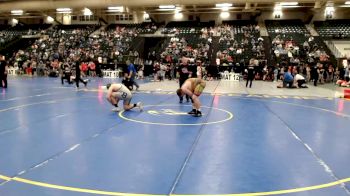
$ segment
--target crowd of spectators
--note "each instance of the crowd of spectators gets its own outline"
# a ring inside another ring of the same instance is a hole
[[[124,64],[127,60],[131,60],[133,64],[140,65],[138,69],[139,77],[143,79],[143,74],[147,67],[152,67],[155,80],[176,78],[180,66],[188,66],[188,70],[195,75],[199,74],[210,79],[219,77],[219,72],[223,72],[222,67],[229,66],[233,71],[245,74],[245,70],[248,65],[246,60],[253,58],[255,63],[255,79],[268,80],[283,80],[286,67],[292,66],[297,73],[304,76],[306,82],[313,81],[315,85],[335,81],[342,78],[346,69],[340,69],[331,63],[329,54],[315,38],[307,33],[302,34],[281,28],[276,28],[270,34],[272,39],[270,52],[274,57],[276,64],[268,64],[265,55],[264,39],[260,35],[260,27],[254,24],[244,25],[236,25],[228,24],[215,27],[178,27],[164,28],[163,32],[172,34],[160,52],[152,51],[145,62],[141,57],[137,50],[133,50],[131,46],[132,42],[139,34],[148,33],[154,33],[158,28],[152,24],[145,25],[111,25],[105,29],[95,25],[82,25],[68,27],[56,26],[44,30],[36,31],[28,30],[27,34],[40,33],[41,37],[25,50],[20,50],[10,57],[8,63],[12,67],[17,68],[19,74],[30,74],[57,76],[62,70],[69,69],[75,70],[73,65],[77,62],[76,57],[79,56],[79,61],[83,76],[94,76],[99,75],[99,64]],[[214,37],[218,42],[218,52],[212,58]],[[216,57],[217,64],[209,66],[212,59]],[[0,31],[0,43],[2,35]]]

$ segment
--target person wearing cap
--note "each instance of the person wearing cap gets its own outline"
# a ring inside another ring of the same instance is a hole
[[[197,78],[191,78],[187,79],[181,87],[181,88],[177,90],[177,94],[180,98],[180,101],[184,95],[188,95],[191,98],[192,102],[192,106],[193,108],[188,114],[198,117],[202,116],[202,114],[200,110],[201,104],[199,98],[199,97],[203,91],[206,85],[206,84],[205,80]]]

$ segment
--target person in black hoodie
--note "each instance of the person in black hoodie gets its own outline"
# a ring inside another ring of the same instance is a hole
[[[185,81],[189,78],[190,74],[189,70],[188,69],[188,65],[185,65],[181,64],[178,70],[179,74],[179,84],[180,88],[181,88]],[[188,103],[190,99],[190,98],[186,93],[186,99]],[[178,97],[180,98],[179,102],[182,103],[183,101],[183,97]]]
[[[75,71],[76,75],[75,79],[76,83],[76,87],[79,88],[79,82],[82,82],[86,88],[87,83],[87,80],[83,80],[81,77],[81,72],[80,68],[81,62],[79,57],[75,57]]]
[[[5,56],[0,55],[0,87],[7,88],[7,71],[6,67],[7,65],[5,60]]]
[[[247,68],[246,73],[247,71],[247,78],[246,87],[248,87],[249,80],[250,82],[249,88],[250,87],[251,89],[252,85],[252,81],[254,80],[255,74],[255,70],[254,66],[255,68],[254,64],[250,64]]]

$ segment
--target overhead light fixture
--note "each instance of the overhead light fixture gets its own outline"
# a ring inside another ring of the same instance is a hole
[[[220,8],[227,7],[231,7],[234,5],[231,3],[220,3],[215,5],[217,6],[215,7]]]
[[[335,8],[333,7],[326,7],[325,11],[328,12],[334,12],[335,10]]]
[[[145,20],[148,20],[150,17],[148,13],[146,11],[143,16]]]
[[[160,8],[157,10],[162,11],[170,11],[174,10],[177,11],[181,11],[182,10],[181,7],[175,7],[177,6],[173,7],[170,7],[170,6],[166,8],[162,7],[164,8]]]
[[[162,9],[175,9],[176,6],[174,5],[160,5],[159,8]]]
[[[57,8],[56,11],[59,12],[63,12],[72,11],[72,9],[70,8]]]
[[[123,12],[124,11],[124,7],[122,6],[110,6],[112,7],[108,7],[108,11],[111,12]]]
[[[330,19],[334,17],[333,16],[335,9],[333,6],[327,6],[325,10],[325,14],[324,12],[326,19]]]
[[[93,15],[92,11],[90,9],[86,8],[84,8],[83,13],[84,16],[89,16]]]
[[[347,5],[350,5],[350,1],[347,1],[343,4]]]
[[[282,6],[280,4],[276,4],[274,8],[274,11],[281,11],[282,10]]]
[[[12,17],[11,24],[12,26],[16,26],[19,22],[17,19],[13,18]]]
[[[298,5],[298,2],[281,2],[280,5],[283,6],[294,6]]]
[[[22,15],[23,14],[23,10],[12,10],[11,13],[13,15]]]
[[[114,10],[123,9],[123,6],[113,6],[115,7],[111,6],[113,7],[108,7],[108,10]]]
[[[72,11],[72,9],[70,8],[57,8],[56,11],[58,13],[64,13],[62,14],[67,13],[71,13]]]
[[[175,13],[175,16],[174,14],[175,19],[182,19],[183,18],[183,14],[181,13]]]
[[[230,16],[229,12],[221,12],[220,15],[221,18],[225,19],[229,17]]]
[[[49,23],[53,23],[54,21],[54,20],[51,16],[47,16],[47,22]]]

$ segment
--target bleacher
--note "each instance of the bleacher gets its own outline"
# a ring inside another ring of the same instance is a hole
[[[154,23],[150,22],[143,22],[145,23],[133,24],[112,24],[108,25],[107,29],[110,30],[114,30],[118,27],[124,28],[131,29],[137,33],[138,34],[153,34],[157,31],[158,27],[158,25]]]
[[[307,34],[309,33],[304,24],[301,20],[266,20],[265,23],[267,30],[269,34]]]
[[[220,35],[218,51],[225,56],[223,60],[222,58],[220,64],[229,64],[227,65],[233,64],[247,62],[252,58],[261,59],[265,58],[264,52],[258,53],[256,49],[257,46],[261,47],[261,51],[265,50],[261,46],[262,43],[259,43],[258,39],[260,36],[260,32],[258,28],[256,30],[256,22],[243,20],[241,21],[223,21],[223,28],[230,28],[230,30],[226,31],[221,30]],[[237,52],[241,49],[241,52]]]
[[[20,23],[15,26],[3,25],[0,26],[0,47],[4,47],[11,42],[16,39],[19,39],[21,36],[26,35],[34,35],[38,34],[42,30],[49,28],[51,25],[44,24],[40,25],[27,25]]]
[[[298,58],[301,63],[330,63],[335,64],[336,62],[335,57],[327,47],[321,38],[317,36],[312,37],[301,20],[281,20],[279,21],[265,21],[266,26],[271,40],[280,40],[281,43],[273,43],[273,50],[275,53],[274,57],[276,57],[276,62],[279,63],[285,61],[289,62],[289,60]],[[278,47],[278,45],[282,45],[282,47]],[[280,52],[277,55],[276,51]],[[299,64],[300,63],[295,63],[295,65]],[[309,59],[312,58],[313,60]]]
[[[335,39],[350,39],[350,20],[328,20],[326,21],[316,21],[314,22],[314,26],[318,33],[324,40]]]
[[[208,54],[210,47],[210,45],[208,49],[208,39],[202,37],[202,30],[205,28],[209,28],[212,22],[202,22],[204,23],[193,21],[183,21],[179,22],[169,22],[163,30],[163,34],[175,34],[175,36],[167,41],[161,49],[161,53],[160,57],[163,61],[167,61],[166,58],[168,56],[173,56],[172,60],[176,61],[180,59],[183,54],[191,59],[200,60],[205,63],[210,62]],[[177,49],[180,54],[175,54]]]

